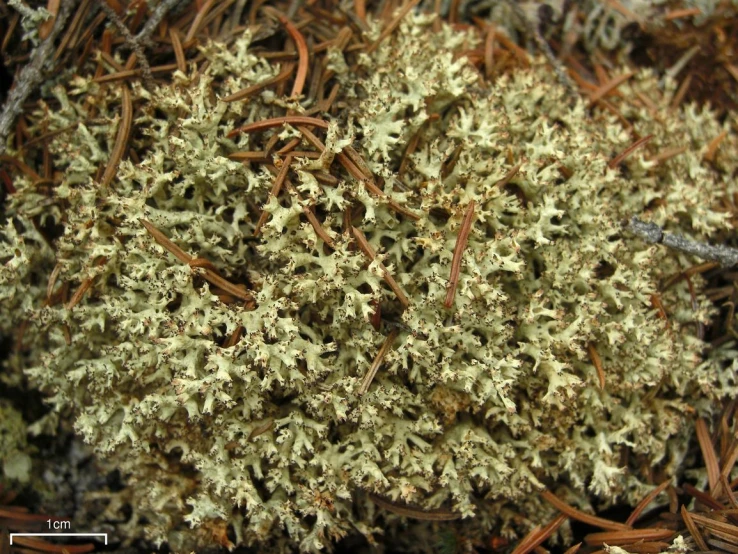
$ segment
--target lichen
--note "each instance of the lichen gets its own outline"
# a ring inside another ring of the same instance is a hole
[[[202,49],[208,69],[175,74],[175,82],[148,92],[139,85],[101,85],[85,73],[55,90],[27,119],[30,133],[59,131],[48,144],[62,181],[45,192],[27,176],[16,178],[0,246],[1,330],[7,333],[25,321],[25,355],[11,358],[7,371],[28,376],[60,414],[72,409],[76,429],[100,456],[122,468],[146,537],[184,551],[205,540],[202,530],[233,525],[236,543],[315,551],[350,533],[377,536],[381,517],[389,535],[400,518],[373,505],[367,492],[419,510],[445,509],[463,516],[463,525],[513,534],[523,525],[519,512],[538,522],[551,511],[534,494],[545,485],[566,483],[565,499],[585,509],[593,497],[634,502],[649,488],[642,478],[653,465],[673,475],[685,454],[689,413],[710,414],[715,398],[736,393],[735,372],[715,357],[702,361],[703,344],[693,330],[711,314],[710,304],[678,285],[660,294],[659,282],[695,261],[624,234],[620,223],[634,214],[701,241],[730,228],[729,214],[718,207],[735,192],[736,136],[728,135],[711,165],[702,161],[707,144],[725,128],[707,109],[672,110],[673,83],[661,90],[654,75],[642,71],[618,89],[623,98],[646,97],[641,103],[609,98],[623,119],[571,99],[542,61],[485,86],[457,50],[474,39],[446,28],[429,33],[432,17],[410,15],[397,33],[361,59],[356,76],[341,76],[343,108],[330,121],[322,159],[295,158],[294,188],[270,199],[273,175],[261,165],[232,161],[228,154],[253,148],[251,134],[227,135],[242,124],[283,115],[285,103],[269,91],[243,102],[225,103],[219,99],[274,75],[266,63],[250,52],[248,32],[230,48],[214,43]],[[206,259],[227,279],[252,291],[254,302],[239,302],[202,279],[204,270],[183,264],[152,237],[141,222],[149,221],[188,255]],[[135,110],[131,145],[138,160],[123,159],[109,188],[95,179],[111,154],[121,119],[122,86],[130,86]],[[334,157],[352,144],[385,193],[379,197],[342,170]],[[444,307],[458,233],[471,201],[474,216],[451,309]],[[366,394],[357,391],[388,335],[394,338]],[[641,135],[654,137],[616,168],[607,163]],[[345,222],[364,233],[377,256],[370,263]],[[306,205],[334,244],[330,249],[305,217]],[[335,188],[316,179],[315,170],[330,169],[340,179]],[[388,272],[410,301],[406,310],[386,282]],[[257,241],[249,240],[263,208],[270,215]],[[35,224],[63,229],[50,246]],[[600,388],[590,348],[602,359],[606,386]],[[416,134],[420,137],[400,176],[400,161]],[[686,151],[656,162],[653,156],[675,146]],[[68,300],[85,282],[91,287],[73,307]],[[275,131],[283,142],[300,134],[289,126]],[[653,307],[658,296],[668,317]],[[394,204],[418,217],[397,214]]]
[[[20,483],[27,483],[30,479],[30,474],[32,466],[31,451],[27,442],[27,425],[21,414],[6,401],[0,400],[0,459],[3,463],[2,467],[4,479]]]

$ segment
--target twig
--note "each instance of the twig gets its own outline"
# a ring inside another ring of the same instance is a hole
[[[722,245],[711,245],[692,241],[680,235],[665,233],[657,224],[644,222],[636,217],[633,217],[625,229],[651,243],[661,244],[679,251],[699,257],[703,259],[718,262],[725,267],[731,267],[738,263],[738,249]]]
[[[161,0],[161,1],[152,12],[143,28],[135,37],[135,41],[141,43],[145,43],[149,42],[149,37],[158,26],[167,13],[184,0]]]
[[[134,52],[141,68],[142,75],[147,88],[153,88],[154,83],[153,76],[151,72],[151,68],[142,46],[132,34],[128,28],[123,22],[116,12],[104,0],[98,4],[105,13],[107,17],[115,26],[124,39],[126,43]]]
[[[53,27],[49,35],[34,51],[31,55],[29,63],[23,68],[17,79],[14,87],[10,92],[0,115],[0,154],[5,153],[7,137],[16,118],[21,113],[23,104],[33,91],[44,79],[43,68],[47,60],[51,59],[54,51],[54,42],[64,27],[67,19],[76,5],[77,0],[68,0],[63,3],[58,13]]]

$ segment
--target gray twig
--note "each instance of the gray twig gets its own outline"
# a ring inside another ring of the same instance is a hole
[[[161,21],[171,9],[172,9],[179,3],[184,1],[182,0],[161,0],[154,10],[152,12],[148,20],[140,32],[135,37],[135,42],[140,43],[149,43],[149,37],[158,26]]]
[[[723,267],[731,267],[738,263],[738,249],[722,245],[711,245],[692,241],[680,235],[665,233],[657,224],[644,222],[633,216],[626,228],[634,234],[651,243],[661,244],[679,251],[699,257],[706,260],[719,262]]]
[[[141,43],[133,35],[117,14],[114,9],[109,6],[106,2],[102,1],[99,5],[110,21],[112,21],[125,40],[128,45],[134,52],[140,65],[143,78],[146,84],[147,88],[153,88],[154,82],[150,66]]]
[[[54,42],[64,27],[73,9],[77,5],[77,0],[69,0],[62,2],[54,24],[50,33],[31,54],[29,62],[23,68],[18,76],[13,88],[10,92],[0,115],[0,155],[5,153],[7,140],[11,127],[22,110],[22,105],[44,78],[44,63],[53,58]]]

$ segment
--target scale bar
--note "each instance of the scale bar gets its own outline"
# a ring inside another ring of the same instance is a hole
[[[87,537],[104,536],[104,544],[107,545],[108,543],[108,533],[10,533],[10,545],[13,545],[13,537],[53,537],[58,536],[81,537]]]

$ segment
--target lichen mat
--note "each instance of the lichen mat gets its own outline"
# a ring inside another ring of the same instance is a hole
[[[59,183],[47,188],[27,174],[15,179],[0,243],[0,293],[4,334],[24,325],[23,352],[10,358],[7,371],[26,375],[48,398],[55,411],[34,428],[51,428],[58,417],[68,417],[101,460],[121,468],[141,535],[185,553],[213,540],[203,529],[234,529],[235,543],[312,553],[351,533],[403,544],[427,532],[433,520],[460,518],[459,525],[511,535],[525,526],[520,514],[539,522],[555,512],[535,494],[545,486],[560,485],[569,503],[584,506],[594,497],[634,503],[649,489],[642,479],[653,466],[667,476],[675,472],[685,454],[690,414],[711,415],[716,399],[737,393],[728,347],[704,357],[695,322],[707,322],[712,305],[679,285],[659,294],[659,282],[695,261],[622,232],[621,222],[635,216],[701,241],[732,225],[720,202],[736,193],[738,138],[729,133],[708,164],[703,158],[709,144],[725,129],[707,109],[669,107],[676,88],[643,71],[626,78],[610,101],[624,120],[567,94],[543,60],[486,85],[459,50],[477,39],[445,27],[432,32],[433,17],[407,14],[398,29],[350,67],[337,46],[326,54],[339,86],[328,113],[309,113],[295,100],[255,86],[280,75],[251,49],[248,31],[230,45],[214,42],[200,48],[207,65],[175,72],[174,83],[147,90],[138,82],[96,82],[93,70],[61,80],[26,118],[30,135],[46,133]],[[64,229],[49,243],[39,228]],[[248,128],[266,119],[306,117]],[[397,531],[416,518],[412,533]]]

